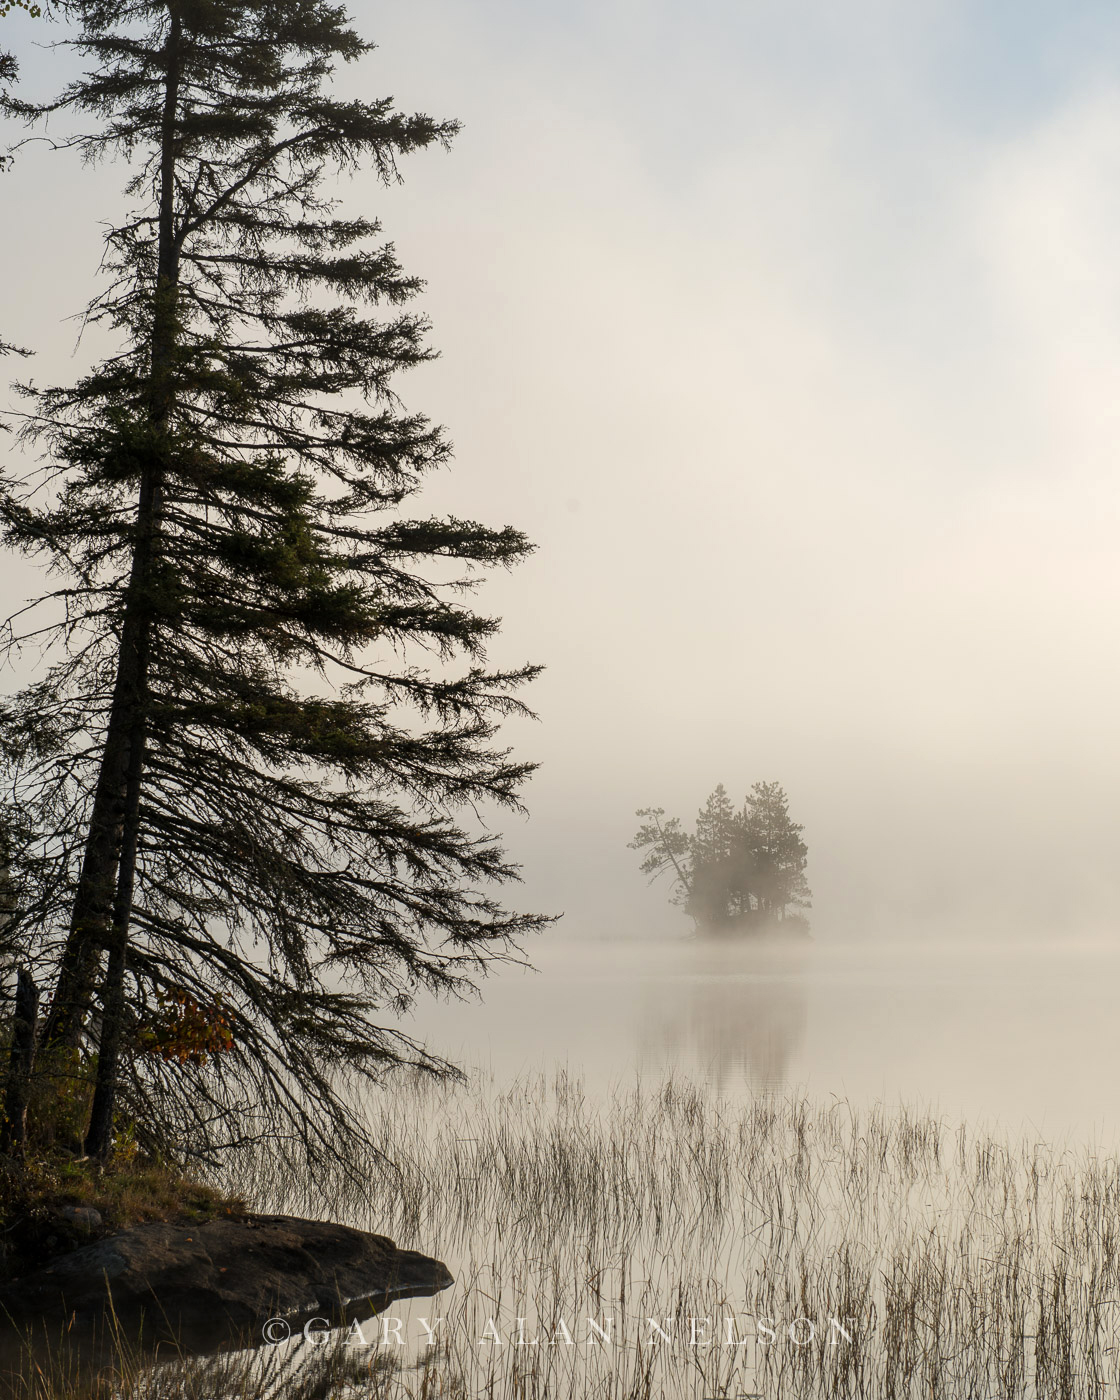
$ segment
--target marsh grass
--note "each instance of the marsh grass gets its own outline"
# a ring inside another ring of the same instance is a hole
[[[329,1400],[333,1397],[362,1395],[370,1400],[387,1400],[392,1392],[386,1388],[398,1369],[395,1358],[384,1355],[367,1356],[336,1346],[306,1354],[294,1349],[260,1353],[244,1352],[208,1357],[185,1356],[156,1364],[135,1350],[129,1339],[121,1338],[119,1354],[114,1364],[100,1368],[95,1375],[81,1375],[63,1359],[66,1349],[60,1345],[45,1356],[41,1346],[28,1356],[22,1376],[1,1390],[7,1400],[158,1400],[253,1400],[266,1395],[292,1400]]]
[[[469,1088],[401,1081],[372,1106],[377,1146],[395,1166],[370,1183],[366,1199],[341,1199],[336,1182],[306,1182],[296,1191],[275,1181],[266,1162],[239,1164],[236,1185],[261,1209],[306,1210],[348,1220],[445,1260],[458,1282],[442,1296],[400,1305],[323,1352],[301,1342],[261,1353],[163,1368],[115,1383],[116,1392],[136,1400],[254,1395],[549,1400],[626,1400],[758,1394],[778,1400],[825,1396],[972,1400],[1115,1395],[1120,1373],[1120,1168],[1115,1159],[953,1126],[923,1112],[774,1095],[732,1100],[679,1077],[590,1097],[579,1080],[562,1073],[503,1085],[479,1078]],[[435,1330],[439,1345],[425,1346],[421,1317]],[[712,1321],[692,1345],[692,1319]],[[587,1322],[610,1328],[609,1345]]]

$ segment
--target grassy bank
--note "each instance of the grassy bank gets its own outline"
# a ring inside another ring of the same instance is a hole
[[[244,1201],[183,1173],[173,1165],[149,1160],[130,1159],[102,1165],[59,1152],[31,1155],[25,1163],[0,1170],[0,1285],[22,1275],[75,1248],[134,1224],[157,1220],[188,1224],[244,1212]]]
[[[240,1164],[237,1182],[261,1209],[317,1210],[443,1258],[458,1280],[442,1297],[398,1305],[333,1357],[302,1342],[207,1365],[203,1363],[122,1384],[120,1393],[138,1396],[328,1395],[493,1397],[497,1400],[643,1400],[759,1393],[768,1397],[1089,1397],[1114,1393],[1120,1377],[1120,1165],[1114,1160],[976,1132],[917,1113],[770,1096],[731,1102],[681,1079],[633,1087],[603,1101],[564,1075],[501,1086],[486,1081],[466,1090],[400,1082],[372,1105],[376,1138],[394,1168],[370,1183],[367,1197],[340,1202],[331,1182],[277,1183],[262,1161],[254,1181]],[[427,1347],[421,1318],[436,1332],[438,1346]]]

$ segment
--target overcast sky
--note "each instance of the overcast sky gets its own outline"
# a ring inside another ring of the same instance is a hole
[[[408,269],[423,276],[440,360],[401,385],[407,404],[448,424],[458,456],[425,505],[526,529],[540,550],[484,596],[506,621],[495,659],[548,665],[531,696],[541,723],[510,727],[510,740],[544,765],[527,792],[531,819],[507,823],[509,844],[526,869],[523,903],[566,913],[572,935],[677,928],[627,849],[636,807],[656,803],[689,818],[719,780],[739,799],[755,779],[780,780],[807,831],[817,937],[924,935],[936,926],[1069,937],[1116,927],[1120,910],[1120,11],[1114,4],[795,0],[532,4],[510,0],[357,1],[356,21],[380,51],[341,79],[346,88],[465,122],[453,151],[410,158],[400,190],[355,182],[351,206],[379,212]],[[99,259],[99,220],[114,213],[121,174],[28,149],[4,180],[2,334],[37,349],[37,378],[73,375],[74,324]],[[50,30],[12,11],[0,39],[24,58],[29,91],[43,91],[50,60],[27,47]]]

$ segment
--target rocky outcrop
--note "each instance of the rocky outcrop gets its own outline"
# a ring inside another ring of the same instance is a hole
[[[398,1298],[433,1296],[454,1282],[443,1263],[413,1251],[399,1250],[390,1239],[340,1225],[279,1216],[250,1216],[195,1225],[141,1224],[75,1250],[0,1291],[0,1307],[12,1330],[57,1336],[63,1330],[73,1342],[100,1345],[108,1334],[110,1316],[125,1336],[145,1348],[168,1342],[194,1354],[261,1343],[266,1321],[282,1317],[294,1327],[315,1316],[336,1320],[379,1312]]]

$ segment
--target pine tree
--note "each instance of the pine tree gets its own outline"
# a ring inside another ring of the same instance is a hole
[[[105,1152],[122,1075],[126,1106],[147,1140],[210,1154],[233,1134],[273,1133],[313,1158],[350,1153],[363,1137],[350,1085],[404,1059],[440,1073],[451,1067],[376,1020],[382,1008],[405,1009],[420,988],[457,993],[544,920],[504,911],[489,888],[517,876],[494,840],[458,824],[455,810],[494,802],[514,809],[531,766],[492,746],[497,721],[525,709],[513,693],[536,669],[487,670],[484,647],[498,624],[463,601],[484,567],[513,565],[531,548],[521,533],[454,519],[405,519],[399,508],[450,452],[442,431],[400,405],[393,377],[430,358],[424,319],[404,308],[422,284],[404,273],[373,219],[341,213],[329,191],[331,174],[371,167],[383,183],[397,179],[398,157],[451,140],[457,124],[330,95],[332,69],[369,52],[338,7],[319,0],[77,0],[66,7],[90,70],[48,105],[6,104],[29,121],[64,111],[95,124],[64,143],[91,160],[127,158],[132,211],[106,235],[107,286],[86,312],[115,335],[119,349],[74,385],[31,393],[26,432],[48,455],[45,474],[6,480],[2,507],[9,543],[45,558],[62,577],[45,629],[60,651],[49,672],[6,706],[5,742],[10,780],[37,827],[26,864],[60,871],[53,903],[41,892],[22,924],[29,948],[58,966],[44,1038],[47,1048],[98,1046],[98,1080],[87,1146]]]
[[[701,927],[715,929],[726,925],[735,914],[733,892],[734,876],[732,867],[736,864],[738,833],[734,808],[723,785],[719,784],[711,794],[697,816],[694,835],[691,839],[692,879],[689,897],[686,908]]]
[[[718,865],[730,858],[734,850],[737,834],[735,811],[723,784],[719,784],[709,796],[697,815],[692,846],[693,857],[696,862],[707,865]]]
[[[801,837],[802,826],[793,822],[788,812],[788,798],[778,782],[754,783],[739,818],[745,845],[752,854],[755,870],[754,881],[759,913],[764,919],[785,920],[791,908],[808,907],[811,893],[804,873],[807,861],[807,847]]]
[[[691,838],[682,830],[679,818],[665,818],[664,808],[637,809],[636,815],[645,819],[628,848],[645,852],[639,869],[653,880],[665,872],[671,875],[674,902],[686,902],[691,888],[693,872]]]

